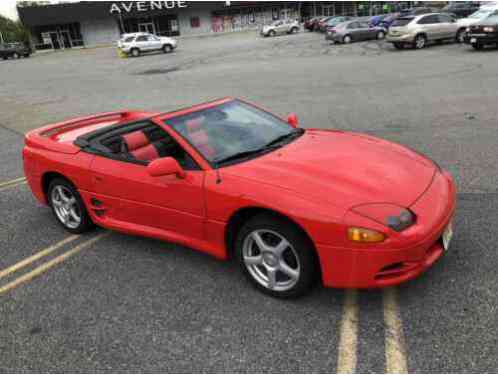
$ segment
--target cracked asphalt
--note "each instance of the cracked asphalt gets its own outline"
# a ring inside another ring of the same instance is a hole
[[[455,236],[450,251],[423,276],[397,288],[399,311],[402,322],[408,371],[428,373],[498,372],[498,268],[496,223],[498,219],[498,70],[496,49],[477,52],[466,46],[451,44],[433,46],[421,51],[397,51],[385,43],[376,41],[332,46],[320,34],[309,33],[265,39],[252,32],[207,38],[182,39],[174,54],[154,54],[135,59],[119,59],[114,48],[103,48],[34,55],[31,59],[0,61],[0,184],[23,176],[21,154],[23,133],[45,124],[80,115],[128,108],[165,111],[224,96],[243,97],[283,115],[296,111],[304,128],[336,128],[365,132],[404,144],[430,156],[454,175],[458,186],[458,211],[455,220]],[[336,372],[345,291],[317,287],[309,296],[295,301],[274,300],[257,292],[240,276],[235,264],[221,262],[181,246],[112,232],[63,262],[5,294],[0,294],[0,372]],[[0,271],[70,236],[56,224],[49,209],[35,202],[26,184],[0,189]],[[373,373],[386,371],[386,335],[390,334],[383,319],[383,291],[360,291],[358,301],[356,372]],[[53,259],[105,231],[101,230],[62,245],[48,258]],[[17,279],[17,272],[0,279],[0,287]],[[48,259],[38,259],[22,273],[43,265]]]

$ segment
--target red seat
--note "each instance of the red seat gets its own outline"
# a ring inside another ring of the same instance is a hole
[[[137,132],[130,133],[123,136],[123,139],[127,146],[129,152],[135,159],[143,161],[151,161],[159,158],[160,157],[158,152],[154,145],[150,143],[149,139],[146,136],[142,131],[135,131]]]
[[[216,152],[214,148],[210,146],[208,133],[202,127],[203,118],[201,117],[186,122],[186,124],[189,135],[191,141],[194,145],[203,155],[211,159],[215,156]]]

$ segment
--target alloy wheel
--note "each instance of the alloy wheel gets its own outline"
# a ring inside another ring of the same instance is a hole
[[[51,202],[55,213],[59,221],[68,228],[75,229],[79,227],[82,221],[82,216],[80,208],[76,198],[70,190],[66,186],[58,185],[51,190]]]
[[[421,36],[419,36],[416,38],[415,45],[417,49],[421,49],[425,47],[426,42],[425,37]]]
[[[283,292],[290,290],[296,285],[300,278],[301,267],[297,253],[289,241],[280,234],[274,231],[262,229],[264,230],[256,230],[248,234],[244,240],[242,252],[244,264],[252,278],[263,287],[272,291]]]

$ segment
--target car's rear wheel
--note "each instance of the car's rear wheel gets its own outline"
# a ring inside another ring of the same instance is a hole
[[[420,34],[422,35],[417,35],[413,43],[413,48],[416,49],[422,49],[426,46],[427,40],[427,39],[424,35]]]
[[[352,41],[352,37],[349,35],[345,35],[343,38],[343,43],[346,44],[350,44]]]
[[[20,55],[16,52],[14,53],[13,53],[12,57],[15,59],[19,59],[20,57]]]
[[[291,34],[295,34],[298,33],[299,29],[297,27],[293,27],[291,30]]]
[[[162,49],[164,53],[168,53],[172,52],[173,49],[171,45],[167,44],[165,45],[164,45]]]
[[[130,52],[131,56],[134,57],[139,57],[141,53],[139,49],[137,48],[133,48]]]
[[[317,272],[313,246],[308,239],[295,225],[280,218],[269,215],[258,215],[246,223],[239,232],[236,241],[236,249],[240,266],[243,272],[254,286],[265,293],[280,298],[298,297],[306,293],[312,287]]]
[[[379,31],[376,36],[377,40],[381,40],[385,38],[385,33],[383,31]]]
[[[393,43],[394,47],[399,50],[404,49],[404,45],[403,43],[399,43],[395,42],[397,43]]]
[[[83,201],[76,188],[67,180],[61,178],[57,178],[50,182],[48,190],[48,201],[58,222],[68,231],[75,234],[79,234],[91,230],[94,226],[89,216]]]
[[[274,30],[270,30],[268,34],[270,37],[275,37],[276,36],[276,32]]]

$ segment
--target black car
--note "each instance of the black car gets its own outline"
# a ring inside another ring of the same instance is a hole
[[[9,58],[19,59],[21,56],[25,57],[29,57],[32,52],[31,48],[21,43],[7,43],[3,44],[0,44],[0,58],[6,60]]]
[[[480,6],[477,4],[473,2],[453,2],[442,9],[442,12],[454,14],[457,18],[465,18],[467,17],[478,10]]]
[[[478,24],[470,26],[467,30],[466,35],[464,39],[465,43],[472,45],[473,49],[479,50],[483,49],[486,45],[496,45],[498,48],[498,16],[492,16]]]

